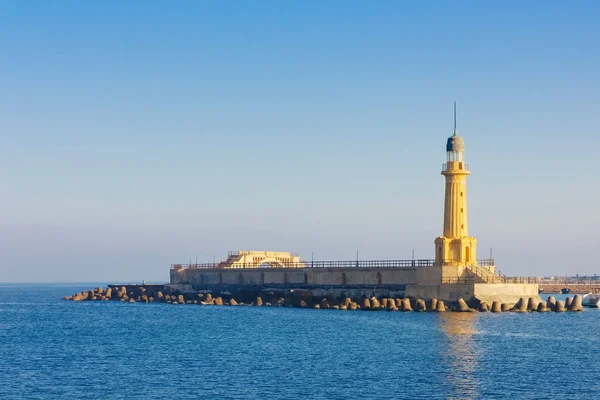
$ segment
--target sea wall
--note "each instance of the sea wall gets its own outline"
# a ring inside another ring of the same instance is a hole
[[[427,274],[422,268],[412,267],[404,267],[400,268],[300,268],[296,269],[284,268],[244,269],[171,269],[170,284],[189,284],[195,287],[200,287],[217,285],[222,286],[263,286],[286,287],[290,286],[299,287],[333,287],[380,288],[384,287],[404,290],[406,285],[417,284],[418,274]]]

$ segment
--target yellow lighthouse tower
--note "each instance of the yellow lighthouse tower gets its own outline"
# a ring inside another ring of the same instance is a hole
[[[465,147],[463,138],[456,134],[456,103],[454,103],[454,134],[447,140],[446,149],[446,162],[443,166],[441,174],[445,176],[445,190],[443,235],[435,239],[435,266],[451,266],[456,267],[476,265],[476,239],[468,235],[466,178],[470,173],[468,166],[465,162],[464,153]]]

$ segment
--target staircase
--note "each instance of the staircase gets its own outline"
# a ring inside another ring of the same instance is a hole
[[[466,267],[469,272],[474,275],[477,281],[477,277],[482,281],[478,283],[506,283],[506,278],[504,275],[491,272],[486,268],[476,265],[472,264],[468,264]]]

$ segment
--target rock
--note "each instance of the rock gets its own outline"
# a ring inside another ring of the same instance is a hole
[[[144,295],[141,296],[141,300],[144,302],[148,303],[148,296],[144,294]]]
[[[421,312],[425,312],[427,309],[425,301],[421,299],[417,299],[416,302],[416,308],[415,306],[416,311]]]
[[[84,300],[84,298],[81,294],[77,293],[79,294],[75,294],[72,298],[72,300],[77,302],[80,301]]]
[[[194,304],[198,304],[198,300],[194,300],[193,303]]]
[[[430,300],[429,309],[431,311],[435,311],[437,306],[437,302],[438,300],[434,298]]]
[[[162,299],[164,296],[162,292],[160,291],[159,290],[156,296],[158,299]]]
[[[400,309],[403,311],[413,311],[410,301],[410,299],[406,298],[402,300],[402,306]]]
[[[549,296],[546,303],[547,308],[551,311],[555,311],[556,301],[554,297],[553,296]]]
[[[261,306],[263,305],[263,301],[261,297],[259,296],[260,297],[256,297],[256,299],[254,303],[255,306]]]
[[[537,309],[537,312],[545,312],[549,311],[546,305],[547,304],[543,302],[539,302]]]
[[[186,299],[185,304],[192,304],[192,301],[191,300],[187,300]]]
[[[369,299],[368,298],[364,298],[362,304],[361,309],[365,310],[369,310],[371,307],[371,303]]]
[[[104,291],[102,287],[99,287],[95,289],[96,293],[98,294],[102,294]]]
[[[238,302],[233,298],[232,297],[229,301],[229,305],[232,306],[237,306],[238,304]]]
[[[216,298],[214,302],[215,305],[223,305],[223,301],[222,296],[221,298],[220,296]]]
[[[502,312],[506,312],[510,311],[511,307],[510,308],[510,304],[506,303],[502,303],[501,306],[501,310]]]
[[[351,302],[348,307],[350,308],[348,309],[355,311],[353,310],[357,310],[358,306],[359,305],[355,302]]]
[[[177,302],[180,304],[184,304],[185,302],[184,296],[182,295],[178,295],[177,298]]]
[[[164,300],[166,301],[170,301],[171,300],[171,296],[167,294],[167,295],[164,296]]]
[[[460,298],[458,301],[458,310],[461,312],[466,312],[470,311],[470,310],[467,304],[464,300],[465,299]]]
[[[441,300],[437,301],[435,312],[444,312],[446,311],[444,303],[442,300]]]
[[[496,313],[502,312],[502,303],[498,300],[496,300],[492,302],[491,312]]]
[[[154,298],[151,296],[148,297],[148,302],[150,302],[150,303],[154,302]]]
[[[315,309],[320,309],[321,308],[319,304],[314,304],[313,307]]]
[[[303,300],[300,300],[299,305],[302,309],[303,308],[307,307],[307,303]]]
[[[72,297],[70,296],[64,296],[63,295],[62,300],[69,301],[67,300],[72,300]]]
[[[135,300],[133,298],[129,298],[128,302],[129,300],[129,303],[135,303]]]
[[[348,308],[349,307],[343,304],[338,308],[341,310],[347,310]]]
[[[330,308],[338,310],[340,309],[340,306],[336,305],[334,305]]]
[[[582,302],[582,296],[579,295],[575,295],[569,309],[569,311],[583,311]]]
[[[125,286],[123,286],[120,288],[120,292],[126,294],[127,292],[127,290]]]
[[[557,300],[555,306],[555,312],[565,312],[566,310],[565,306],[561,300]]]

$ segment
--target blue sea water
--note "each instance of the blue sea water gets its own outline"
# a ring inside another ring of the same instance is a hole
[[[232,307],[104,302],[65,302],[59,298],[93,286],[4,286],[0,287],[0,399],[77,399],[81,398],[130,399],[186,399],[207,398],[230,399],[476,399],[600,399],[600,345],[600,311],[587,309],[582,313],[530,313],[526,314],[365,312],[265,307]]]

